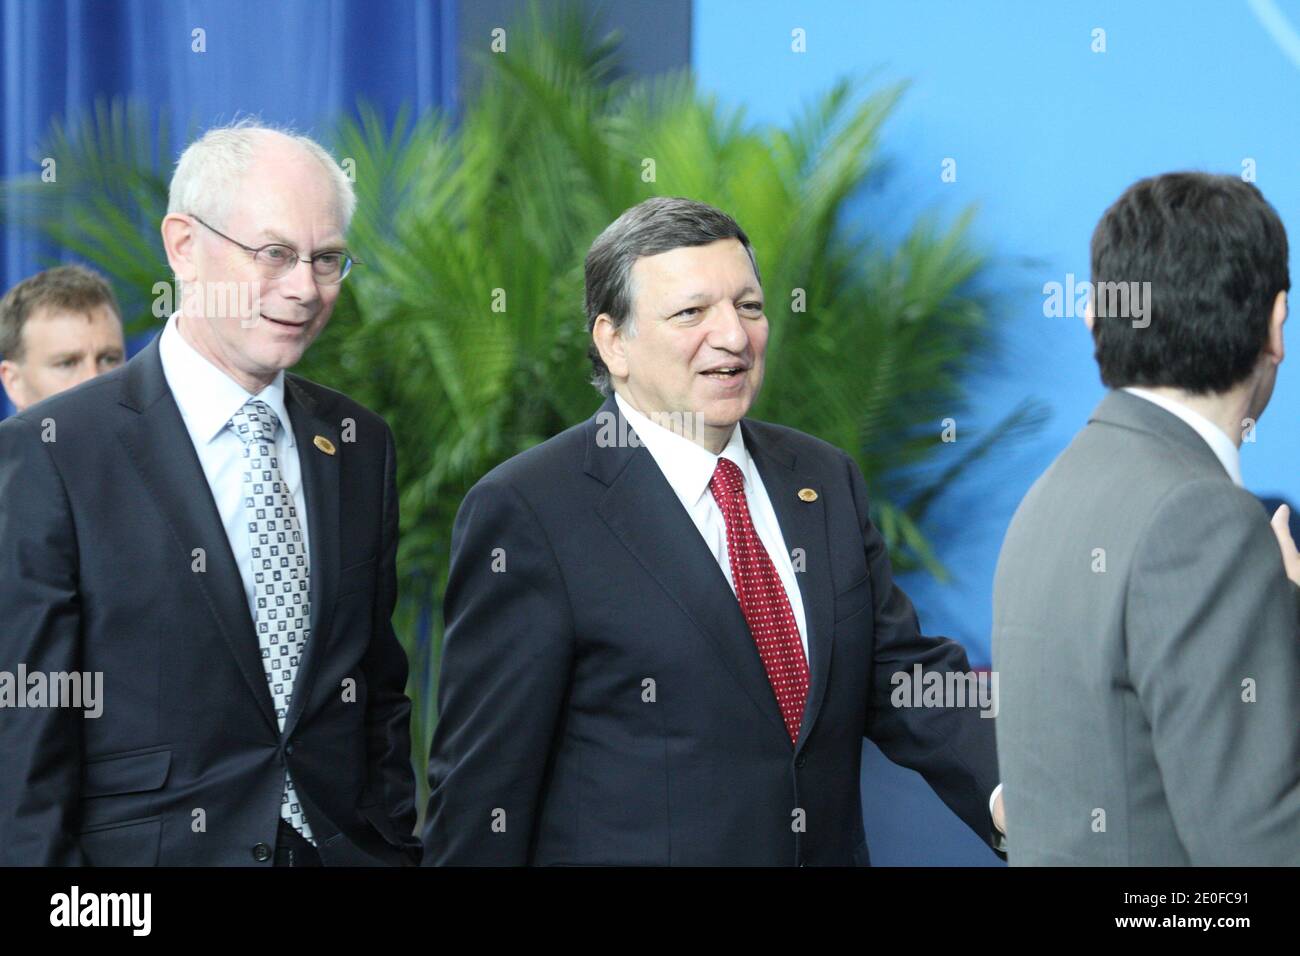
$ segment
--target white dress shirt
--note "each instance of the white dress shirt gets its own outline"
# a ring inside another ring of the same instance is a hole
[[[1240,464],[1240,450],[1231,438],[1216,424],[1198,412],[1160,394],[1136,387],[1124,387],[1124,391],[1158,405],[1188,424],[1209,446],[1221,463],[1229,476],[1236,485],[1243,486]]]
[[[616,394],[615,399],[621,412],[651,455],[696,526],[735,593],[728,550],[725,520],[709,488],[719,457],[726,457],[739,467],[744,477],[746,501],[754,527],[780,578],[796,620],[806,659],[810,661],[804,608],[794,568],[769,497],[757,469],[745,447],[741,428],[737,424],[720,455],[715,455],[696,443],[655,422],[631,406]]]
[[[251,613],[256,616],[251,548],[243,498],[243,442],[229,426],[230,417],[252,397],[265,402],[280,419],[275,446],[282,476],[292,494],[302,532],[304,548],[309,549],[308,524],[298,453],[292,428],[284,403],[284,372],[254,396],[201,355],[181,336],[178,325],[180,317],[178,312],[170,317],[160,337],[159,350],[164,375],[193,443],[241,576]]]

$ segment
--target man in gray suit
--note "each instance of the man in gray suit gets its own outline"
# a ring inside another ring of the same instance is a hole
[[[1087,314],[1103,381],[1111,390],[1075,439],[1031,489],[1011,521],[995,579],[993,655],[1001,689],[997,739],[1013,865],[1300,864],[1300,652],[1296,600],[1266,515],[1240,482],[1239,448],[1268,402],[1283,354],[1289,253],[1284,227],[1256,187],[1233,177],[1181,172],[1139,181],[1106,211],[1091,240],[1092,301]]]

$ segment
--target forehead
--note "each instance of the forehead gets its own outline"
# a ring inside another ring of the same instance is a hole
[[[334,180],[318,159],[296,144],[277,144],[263,148],[241,178],[230,208],[229,221],[242,227],[282,232],[309,229],[319,237],[341,234],[342,226]]]
[[[53,347],[90,337],[109,338],[120,341],[122,337],[121,324],[116,315],[108,305],[103,304],[82,310],[51,307],[42,307],[33,312],[23,325],[22,332],[24,344],[48,344]]]
[[[678,294],[710,293],[721,296],[736,291],[745,284],[758,285],[748,254],[739,239],[728,238],[699,246],[683,246],[658,254],[637,258],[631,271],[634,288],[659,296]]]

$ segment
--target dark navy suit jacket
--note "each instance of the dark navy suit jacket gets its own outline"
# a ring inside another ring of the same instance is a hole
[[[993,841],[988,802],[997,780],[993,722],[972,709],[894,708],[891,676],[920,662],[925,671],[968,670],[966,655],[955,642],[921,636],[912,604],[893,582],[885,543],[870,520],[864,479],[850,456],[818,439],[777,425],[745,420],[742,433],[772,501],[787,548],[802,550],[806,567],[798,575],[809,631],[811,684],[799,740],[793,747],[754,643],[725,575],[647,449],[608,439],[628,430],[611,398],[593,418],[500,465],[474,486],[459,511],[453,534],[438,721],[429,764],[431,795],[425,834],[425,864],[861,865],[869,862],[858,789],[863,736],[870,738],[895,762],[919,770],[943,800],[984,839]],[[815,501],[801,500],[801,489],[816,491]]]
[[[275,842],[285,767],[289,767],[326,865],[417,862],[405,656],[389,624],[396,593],[397,506],[392,435],[383,420],[344,396],[294,375],[286,375],[286,403],[300,455],[309,522],[311,629],[284,734],[279,733],[245,590],[198,457],[164,377],[156,339],[125,365],[0,424],[0,670],[102,672],[104,712],[96,719],[69,708],[0,709],[0,864],[266,865]],[[313,445],[316,435],[333,442],[333,456]],[[356,423],[349,443],[342,434],[347,418]]]

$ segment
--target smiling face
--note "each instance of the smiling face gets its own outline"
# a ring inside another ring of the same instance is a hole
[[[125,354],[122,325],[115,311],[109,305],[99,305],[84,312],[50,308],[40,309],[30,316],[21,328],[22,346],[19,358],[0,362],[0,379],[15,408],[21,410],[47,397],[61,392],[122,364]]]
[[[185,285],[180,320],[181,334],[207,358],[253,394],[272,381],[278,372],[296,364],[329,320],[341,286],[318,283],[308,262],[298,262],[286,276],[268,280],[254,262],[252,254],[186,215],[169,215],[163,225],[171,266]],[[208,223],[239,243],[254,248],[277,242],[294,248],[303,259],[327,251],[344,249],[342,218],[331,176],[318,160],[288,138],[267,132],[256,156],[244,174],[225,221]]]
[[[762,385],[768,330],[762,291],[746,250],[739,240],[731,238],[700,246],[682,247],[636,260],[631,271],[632,317],[616,332],[606,320],[593,330],[616,392],[638,410],[652,417],[660,412],[692,422],[685,435],[716,453],[724,447],[738,421],[749,411]]]

